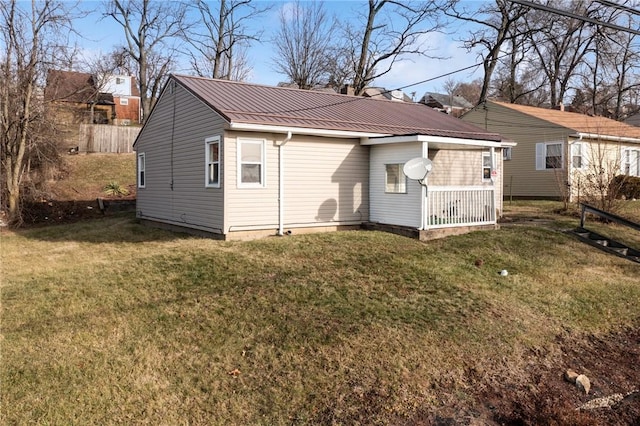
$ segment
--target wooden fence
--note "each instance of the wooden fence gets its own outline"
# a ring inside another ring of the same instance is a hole
[[[140,127],[122,126],[87,124],[81,124],[79,133],[78,150],[80,152],[130,153],[133,152],[133,144],[140,130]]]

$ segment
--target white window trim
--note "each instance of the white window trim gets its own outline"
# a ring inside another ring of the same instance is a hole
[[[138,188],[146,188],[146,157],[144,152],[142,153],[138,153],[137,160],[138,158],[137,165],[137,178]],[[142,180],[141,178],[142,175]]]
[[[241,138],[237,138],[237,163],[237,188],[262,188],[266,187],[266,139]],[[260,173],[260,183],[242,183],[242,167],[241,154],[242,156],[241,148],[243,143],[261,144],[261,161],[254,163],[247,162],[246,164],[261,164]]]
[[[404,163],[385,163],[384,168],[385,172],[384,177],[384,188],[386,194],[407,194],[407,178],[403,170]],[[404,178],[404,184],[398,183],[398,187],[403,189],[396,191],[389,191],[387,186],[388,182],[388,173],[387,166],[400,166],[399,169],[400,174],[399,177],[400,179]]]
[[[493,166],[491,165],[495,164],[495,161],[491,162],[491,152],[483,151],[482,154],[482,163],[481,174],[482,182],[491,182],[492,180],[491,176],[493,171]],[[489,169],[489,177],[485,179],[484,171],[486,167],[484,164],[484,161],[485,157],[489,157],[490,163],[488,167]]]
[[[547,170],[551,171],[556,170],[561,170],[565,169],[565,158],[564,141],[552,141],[548,142],[544,142],[536,143],[535,162],[536,170]],[[546,168],[547,147],[550,145],[561,145],[561,152],[560,167],[556,168]]]
[[[210,188],[220,188],[221,182],[221,175],[222,153],[220,141],[220,136],[213,136],[205,139],[205,187]],[[218,158],[217,183],[211,183],[209,174],[211,161],[210,156],[210,151],[209,147],[213,144],[218,144]]]
[[[119,101],[120,105],[127,106],[128,104],[128,98],[120,98]]]
[[[640,148],[624,147],[622,150],[621,173],[625,175],[632,176],[640,177]],[[631,162],[631,153],[636,152],[635,165]],[[635,174],[631,174],[635,166]],[[629,167],[629,171],[627,171],[627,167]]]
[[[570,145],[570,156],[571,156],[570,160],[571,168],[573,169],[582,170],[586,168],[585,145],[584,143],[580,142],[575,142]],[[578,156],[581,158],[581,163],[580,167],[574,167],[574,157]],[[579,155],[574,155],[574,148],[578,146],[580,151]]]

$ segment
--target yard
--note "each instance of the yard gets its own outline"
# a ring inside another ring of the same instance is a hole
[[[358,231],[272,238],[251,242],[223,242],[197,238],[142,227],[128,214],[74,223],[2,233],[2,393],[0,422],[4,424],[329,424],[469,424],[475,421],[499,424],[632,424],[640,421],[638,386],[640,382],[640,265],[600,252],[557,230],[577,225],[577,217],[555,215],[550,207],[523,203],[505,207],[519,225],[424,243],[385,233]],[[618,393],[629,396],[612,408],[583,411],[574,409],[589,400]],[[593,386],[588,396],[561,378],[568,367],[588,376]]]

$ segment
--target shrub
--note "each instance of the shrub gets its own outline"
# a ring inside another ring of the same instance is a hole
[[[618,175],[611,181],[611,187],[617,192],[618,198],[631,199],[640,199],[640,177],[629,176],[625,175]]]
[[[121,196],[125,196],[129,194],[129,190],[118,183],[114,181],[113,181],[111,182],[110,182],[105,186],[103,191],[104,191],[106,195],[111,196],[115,196],[119,197]]]

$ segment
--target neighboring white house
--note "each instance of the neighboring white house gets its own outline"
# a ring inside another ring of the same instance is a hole
[[[502,148],[514,144],[504,144],[500,136],[436,111],[424,105],[195,77],[171,75],[135,144],[138,158],[137,215],[142,221],[232,239],[370,226],[398,230],[425,238],[433,237],[442,231],[461,232],[480,227],[494,227],[502,209]],[[404,163],[414,158],[429,158],[434,166],[423,185],[406,177],[403,172]]]
[[[640,176],[640,128],[608,118],[550,109],[492,101],[487,101],[465,114],[462,120],[484,127],[489,131],[496,132],[517,143],[517,147],[504,151],[504,194],[516,198],[579,199],[595,188],[607,184],[618,174],[634,176]]]

